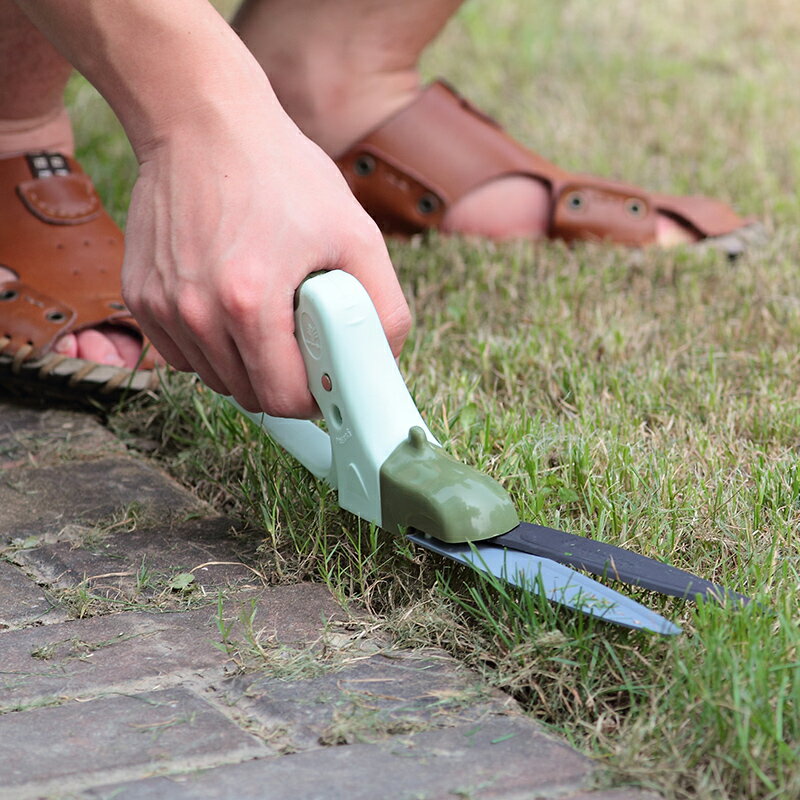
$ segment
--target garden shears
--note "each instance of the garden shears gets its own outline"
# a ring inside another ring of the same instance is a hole
[[[449,456],[426,426],[402,378],[368,294],[356,278],[342,271],[328,271],[307,279],[296,292],[295,333],[304,358],[310,389],[324,417],[328,433],[311,421],[278,418],[239,409],[314,474],[337,490],[339,506],[388,531],[405,535],[417,545],[529,591],[542,592],[551,601],[619,625],[669,635],[680,633],[680,628],[648,608],[576,570],[672,596],[744,603],[747,598],[682,570],[619,547],[519,520],[509,494],[492,478]]]

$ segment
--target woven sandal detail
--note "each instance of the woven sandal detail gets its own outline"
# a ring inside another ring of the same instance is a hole
[[[158,384],[153,357],[145,350],[139,369],[133,370],[66,357],[53,351],[55,343],[64,334],[109,325],[126,328],[147,344],[121,297],[120,276],[124,250],[123,234],[104,209],[89,178],[74,159],[57,153],[43,152],[0,158],[0,265],[13,273],[17,279],[0,283],[0,383],[19,389],[29,386],[32,393],[65,396],[113,401],[123,393],[153,390]]]

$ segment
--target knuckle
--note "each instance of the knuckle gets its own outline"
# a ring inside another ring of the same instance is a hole
[[[171,307],[169,302],[161,291],[148,291],[146,287],[140,284],[124,284],[122,288],[122,296],[126,305],[135,317],[154,320],[163,325],[174,316],[174,311]]]
[[[294,409],[287,400],[279,398],[265,400],[261,402],[261,406],[266,413],[272,416],[284,418],[289,418],[295,416]]]
[[[131,312],[135,314],[143,312],[146,309],[145,298],[142,292],[138,290],[136,286],[123,283],[122,290],[123,301]]]
[[[384,327],[387,334],[387,338],[392,342],[402,343],[406,338],[411,330],[412,320],[410,312],[406,306],[399,306],[388,314],[384,321]]]
[[[305,397],[295,398],[287,394],[273,395],[275,394],[259,399],[259,405],[266,413],[272,416],[284,418],[306,418],[312,416],[314,409],[314,403]]]
[[[364,212],[359,224],[351,226],[350,231],[352,246],[360,250],[380,252],[383,258],[386,258],[386,245],[382,234],[376,222]]]
[[[176,311],[182,325],[191,332],[196,335],[206,332],[208,325],[208,317],[204,305],[195,297],[193,293],[186,292],[177,298],[176,307]]]
[[[199,365],[195,370],[190,369],[185,371],[196,371],[203,383],[214,391],[221,394],[228,394],[229,391],[225,384],[216,374],[202,366]]]
[[[227,315],[235,319],[241,319],[252,315],[261,304],[263,287],[261,293],[245,281],[239,282],[228,281],[218,287],[217,294],[220,305]]]
[[[234,396],[237,402],[246,410],[252,413],[258,413],[263,410],[260,403],[252,393],[235,393]]]

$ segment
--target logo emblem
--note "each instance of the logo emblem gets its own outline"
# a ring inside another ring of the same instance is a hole
[[[301,316],[301,334],[303,342],[309,354],[315,359],[320,359],[322,350],[319,332],[314,322],[309,314],[303,312]]]

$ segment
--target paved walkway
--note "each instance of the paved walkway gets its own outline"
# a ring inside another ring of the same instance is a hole
[[[593,791],[593,764],[518,712],[510,698],[491,690],[441,652],[404,652],[367,636],[349,621],[324,587],[312,584],[267,586],[243,563],[242,538],[232,521],[214,513],[151,464],[132,454],[91,416],[73,412],[24,408],[0,402],[0,798],[257,798],[286,799],[558,798],[562,800],[643,800],[654,796],[635,790]]]

